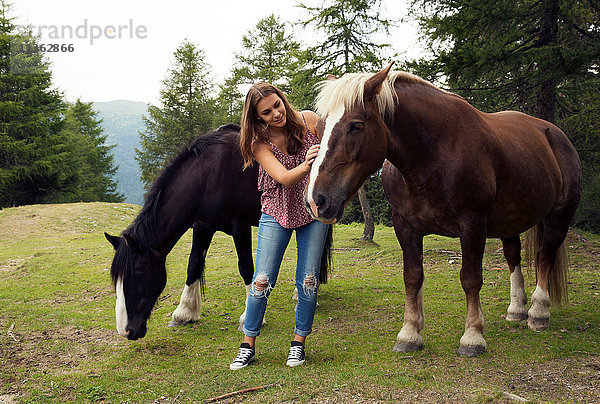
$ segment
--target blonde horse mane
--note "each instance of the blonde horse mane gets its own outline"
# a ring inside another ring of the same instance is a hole
[[[324,81],[317,84],[318,94],[315,105],[316,112],[320,117],[325,117],[331,112],[343,106],[347,109],[349,109],[358,105],[364,108],[364,91],[365,83],[374,75],[369,73],[349,73],[338,79]],[[382,119],[391,119],[394,115],[397,99],[397,95],[394,89],[394,84],[398,79],[405,83],[419,83],[426,84],[435,88],[432,84],[417,76],[403,71],[391,71],[384,81],[380,92],[376,97],[379,111]]]

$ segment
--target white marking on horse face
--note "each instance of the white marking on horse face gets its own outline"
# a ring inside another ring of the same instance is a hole
[[[325,121],[325,126],[323,136],[320,145],[320,149],[316,158],[312,165],[309,179],[307,195],[307,201],[311,206],[311,207],[316,218],[318,215],[316,205],[313,198],[314,185],[319,173],[320,167],[324,160],[328,149],[328,145],[332,131],[335,126],[341,119],[345,112],[345,108],[343,105],[328,115]]]
[[[119,334],[126,337],[127,333],[126,328],[128,323],[128,319],[125,301],[122,278],[118,277],[116,284],[116,300],[115,311],[117,327],[117,330]]]

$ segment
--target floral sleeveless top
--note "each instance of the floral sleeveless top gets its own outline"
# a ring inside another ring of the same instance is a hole
[[[293,187],[289,188],[279,183],[275,180],[259,165],[258,188],[262,193],[261,200],[261,208],[262,212],[272,216],[282,227],[292,229],[298,228],[314,221],[309,214],[304,203],[303,193],[309,178],[308,174],[297,184]],[[293,169],[305,161],[307,151],[312,146],[319,143],[319,139],[311,132],[302,116],[307,131],[302,148],[294,155],[288,155],[284,153],[271,143],[270,144],[272,152],[287,170]]]

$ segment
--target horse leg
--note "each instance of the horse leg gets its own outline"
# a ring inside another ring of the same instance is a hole
[[[251,226],[246,224],[235,227],[236,229],[233,234],[234,243],[235,245],[238,258],[238,269],[245,285],[246,295],[245,304],[247,307],[248,294],[249,296],[254,270],[254,265],[252,255],[252,239]],[[239,318],[239,325],[238,330],[242,331],[243,326],[246,314],[246,308]],[[266,324],[264,317],[263,319],[263,325]]]
[[[206,254],[215,232],[210,230],[197,221],[193,226],[193,236],[192,249],[188,260],[187,277],[183,292],[181,296],[179,305],[172,314],[172,319],[168,326],[175,326],[184,325],[199,319],[201,303],[201,292],[203,288],[203,280]]]
[[[531,330],[540,331],[548,328],[550,315],[549,309],[551,302],[559,304],[566,293],[566,271],[568,270],[566,260],[561,259],[566,255],[563,243],[566,237],[569,223],[557,217],[548,216],[536,228],[538,243],[541,236],[541,246],[537,252],[536,258],[537,278],[537,285],[531,299],[532,303],[529,313],[528,325]],[[558,257],[559,252],[563,257]]]
[[[420,333],[424,327],[423,294],[423,283],[424,279],[423,266],[423,237],[417,235],[401,224],[399,219],[394,216],[393,218],[396,235],[403,251],[403,275],[405,287],[406,303],[405,301],[404,323],[398,335],[393,351],[398,352],[414,352],[422,349],[424,341]]]
[[[527,298],[524,286],[524,280],[521,268],[521,244],[519,235],[502,239],[504,255],[508,264],[510,272],[510,304],[507,310],[506,321],[522,321],[528,318],[526,305],[527,303]]]
[[[477,225],[477,219],[461,231],[460,237],[462,253],[462,265],[460,275],[461,283],[466,296],[467,310],[465,325],[465,331],[460,340],[460,346],[457,353],[462,356],[472,357],[480,355],[485,351],[486,343],[482,335],[485,328],[485,322],[481,306],[479,293],[483,284],[482,269],[482,263],[486,240],[485,223]]]

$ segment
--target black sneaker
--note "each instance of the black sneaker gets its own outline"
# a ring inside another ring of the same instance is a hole
[[[240,347],[239,351],[236,357],[230,365],[230,370],[238,370],[244,368],[254,360],[255,356],[255,349],[251,347],[248,343],[242,343]]]
[[[288,357],[286,364],[288,366],[293,367],[301,365],[305,362],[305,352],[304,345],[300,342],[296,341],[292,341]]]

